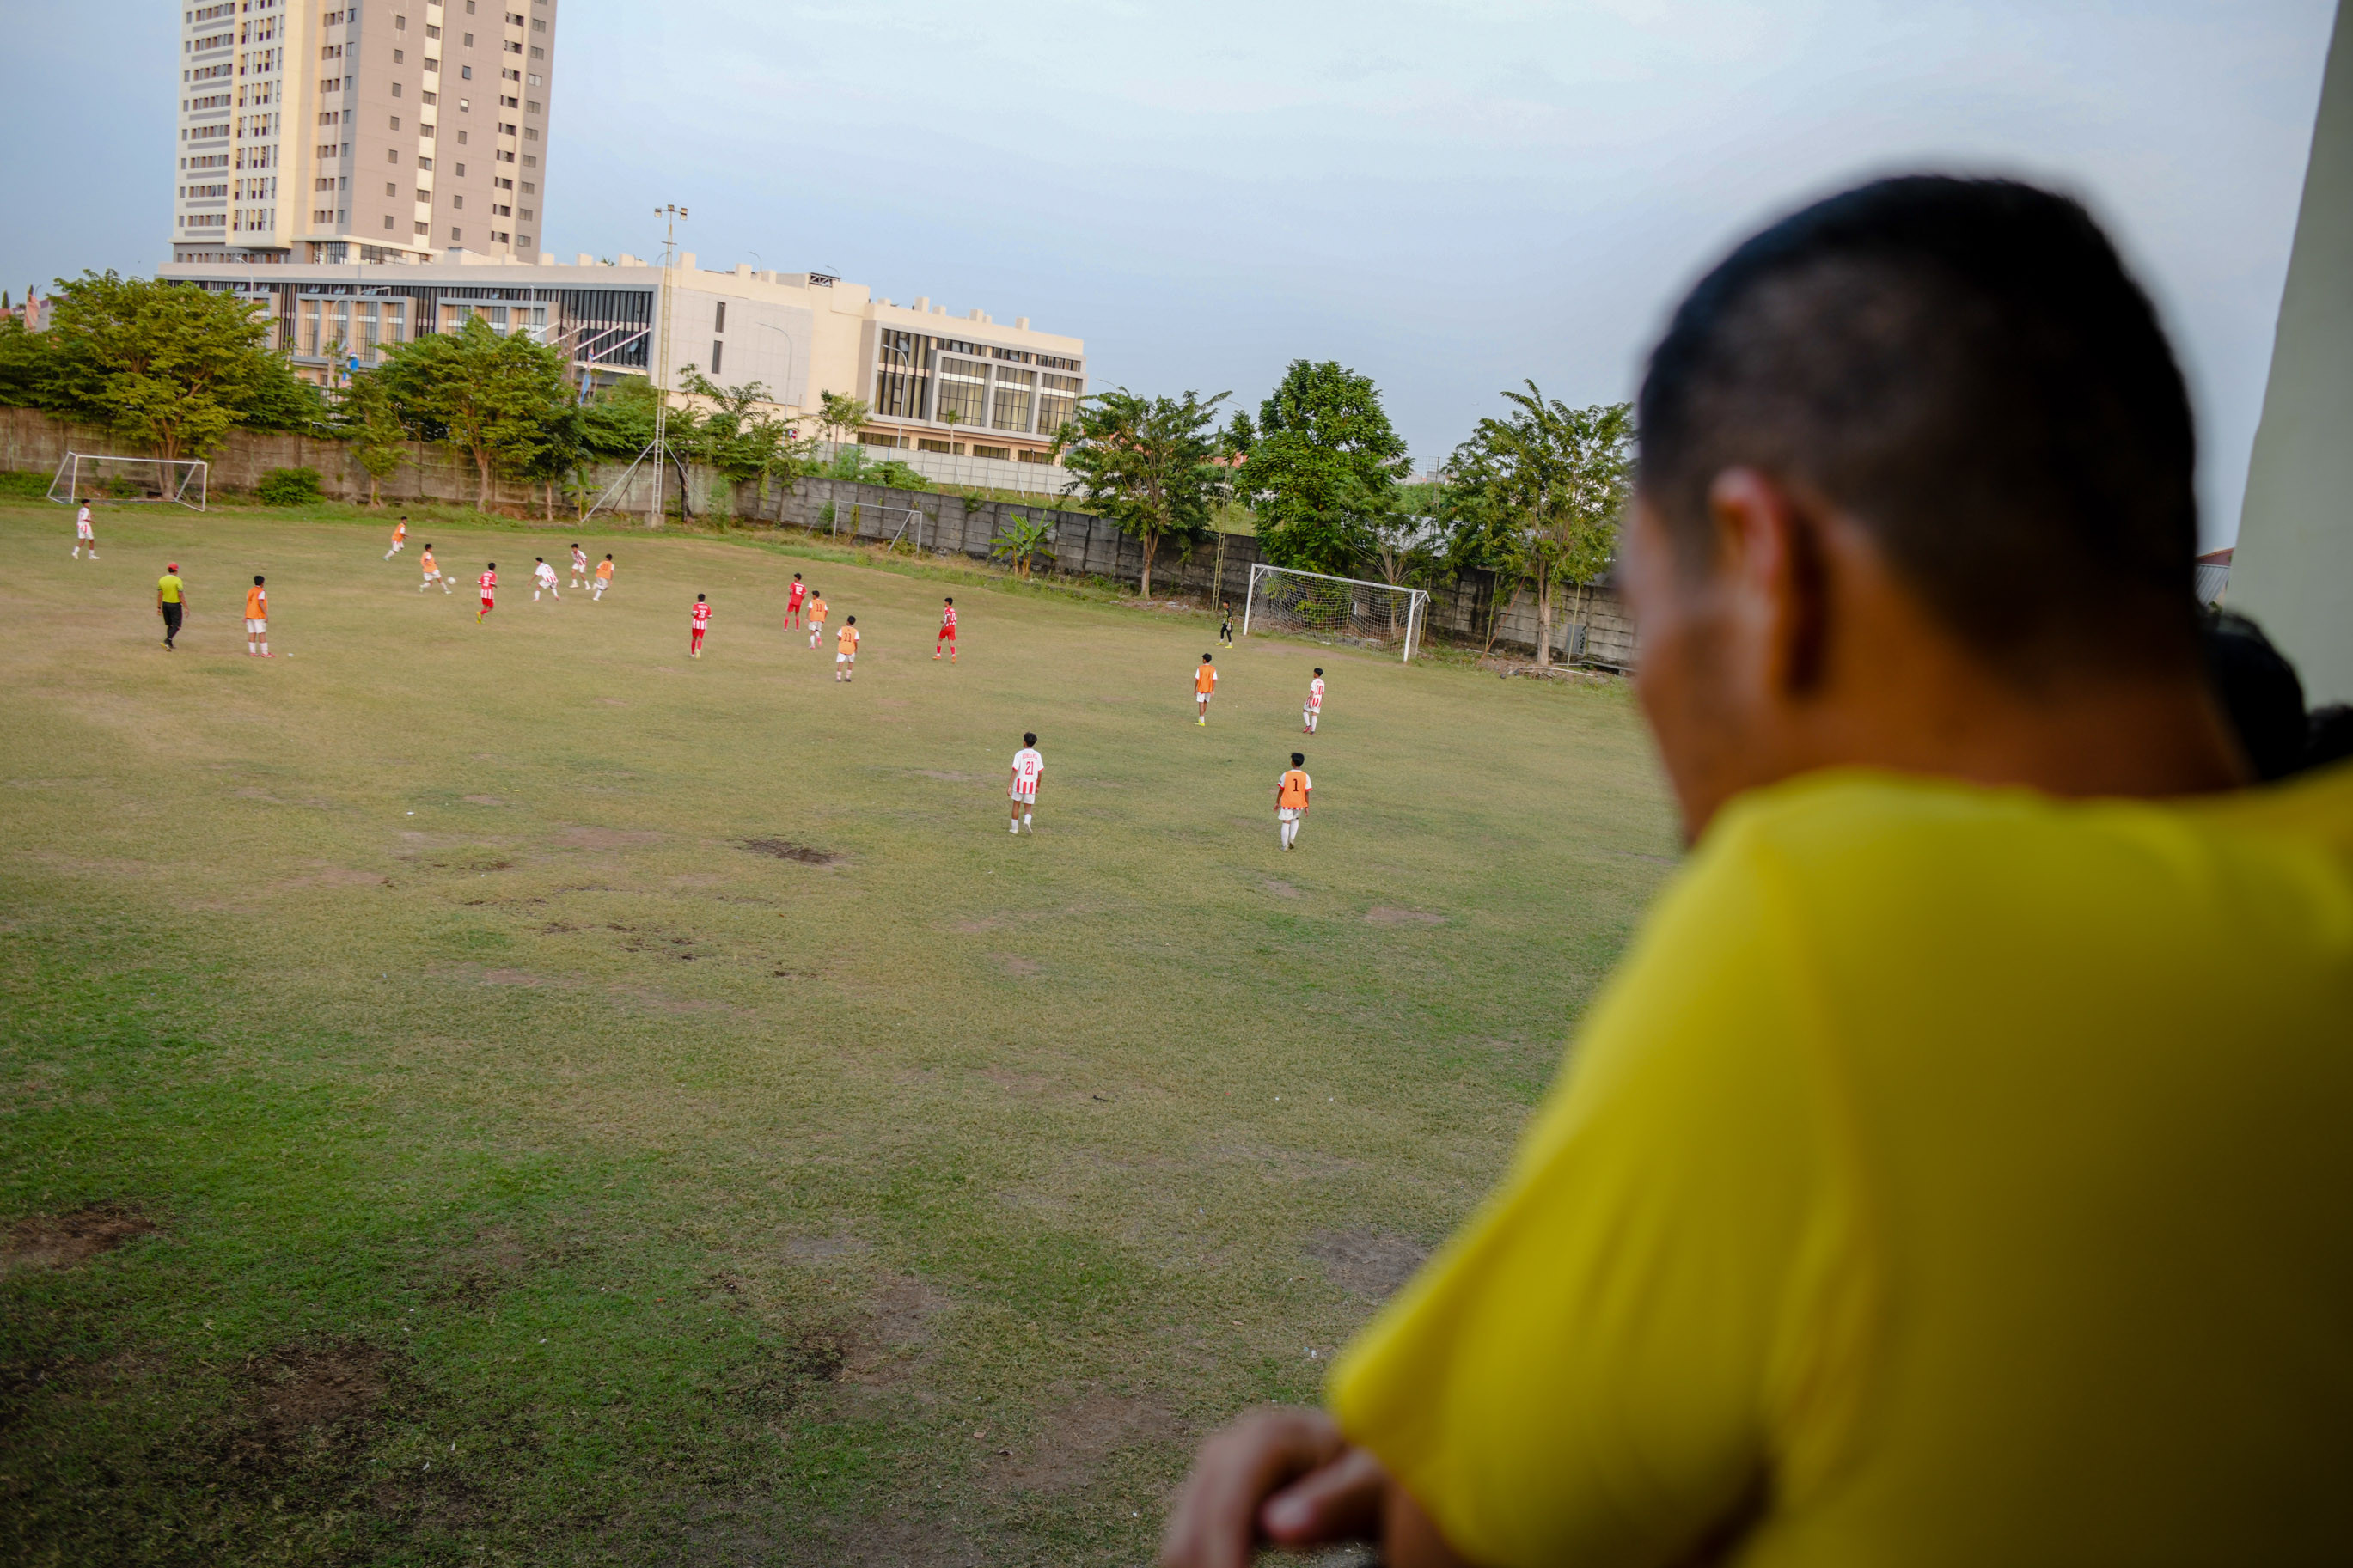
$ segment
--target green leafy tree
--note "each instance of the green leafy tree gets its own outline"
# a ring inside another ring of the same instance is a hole
[[[375,373],[359,374],[347,392],[339,408],[339,432],[352,443],[355,457],[370,479],[369,505],[379,505],[378,487],[406,458],[408,435],[387,387]]]
[[[784,424],[761,411],[760,405],[772,402],[768,388],[757,382],[723,388],[691,365],[685,369],[685,390],[713,405],[694,429],[692,456],[709,464],[732,484],[754,483],[754,512],[765,512],[769,481],[780,479],[787,494],[797,479],[817,470],[814,438],[800,438]]]
[[[307,428],[325,413],[316,392],[294,376],[284,357],[269,347],[269,320],[246,300],[188,284],[121,277],[111,271],[59,280],[51,323],[46,331],[11,347],[12,368],[30,371],[29,401],[63,414],[102,421],[121,436],[172,459],[208,453],[237,425]]]
[[[1582,617],[1586,590],[1607,571],[1615,552],[1618,523],[1625,503],[1631,470],[1633,428],[1630,406],[1624,404],[1574,408],[1545,396],[1531,380],[1525,390],[1504,393],[1513,410],[1502,418],[1483,418],[1450,463],[1451,479],[1466,495],[1465,515],[1476,517],[1490,558],[1514,567],[1515,580],[1533,584],[1538,606],[1538,665],[1550,664],[1555,603],[1559,584],[1571,583],[1577,591],[1576,614]]]
[[[647,379],[632,375],[592,395],[582,406],[582,439],[584,450],[595,458],[614,460],[633,459],[653,441],[658,395]]]
[[[425,335],[394,348],[377,374],[410,425],[427,420],[447,432],[447,438],[470,457],[478,471],[478,510],[489,510],[494,472],[522,472],[545,443],[545,426],[568,402],[564,353],[522,333],[501,335],[478,318],[470,318],[455,331]]]
[[[868,402],[844,395],[821,391],[818,424],[832,433],[831,439],[838,445],[851,440],[867,421],[871,411]]]
[[[1009,516],[991,544],[990,557],[1008,562],[1019,579],[1028,580],[1034,559],[1056,560],[1056,552],[1052,547],[1053,525],[1039,518]]]
[[[1218,405],[1231,394],[1223,392],[1205,400],[1190,390],[1178,398],[1140,396],[1124,388],[1082,398],[1074,417],[1055,435],[1051,450],[1076,477],[1064,487],[1142,542],[1144,550],[1140,593],[1149,598],[1152,569],[1160,543],[1169,538],[1188,542],[1207,534],[1229,476],[1217,459],[1223,449],[1213,426]]]
[[[1367,519],[1387,508],[1390,492],[1409,467],[1408,447],[1390,425],[1372,380],[1332,362],[1293,361],[1271,395],[1262,403],[1254,426],[1239,416],[1226,430],[1226,444],[1243,457],[1237,486],[1255,508],[1261,550],[1273,564],[1348,575],[1374,551]]]

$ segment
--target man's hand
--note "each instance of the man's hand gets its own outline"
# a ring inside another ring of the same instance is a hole
[[[1284,1408],[1253,1412],[1219,1431],[1204,1444],[1168,1523],[1161,1551],[1162,1568],[1248,1568],[1261,1537],[1290,1547],[1373,1537],[1379,1532],[1388,1478],[1370,1452],[1348,1446],[1329,1416],[1313,1409]]]

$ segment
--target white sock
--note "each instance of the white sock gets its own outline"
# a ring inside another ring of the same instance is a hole
[[[1019,833],[1019,822],[1017,820],[1010,825],[1009,831],[1017,835]]]
[[[1031,814],[1025,812],[1022,818],[1023,825],[1026,826],[1033,826],[1033,821]]]
[[[262,656],[268,657],[269,653],[269,647],[266,640],[259,644],[259,650]]]

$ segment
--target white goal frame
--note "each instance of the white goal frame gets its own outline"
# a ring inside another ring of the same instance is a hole
[[[108,465],[146,468],[153,473],[156,494],[133,498],[102,497],[113,504],[145,504],[170,502],[201,512],[207,510],[208,463],[200,459],[175,459],[68,451],[61,459],[46,499],[54,503],[70,505],[81,497],[85,468],[103,469]],[[193,485],[194,500],[188,497]]]
[[[1344,625],[1324,635],[1345,638],[1345,626],[1357,617],[1357,595],[1403,596],[1407,601],[1402,642],[1404,662],[1411,663],[1425,627],[1430,595],[1424,590],[1377,582],[1289,569],[1258,562],[1250,566],[1241,635],[1250,635],[1254,616],[1265,615],[1258,601],[1264,595],[1271,602],[1285,592],[1284,579],[1301,579],[1299,591],[1345,602],[1339,610]],[[1308,587],[1309,584],[1332,585],[1328,587]]]

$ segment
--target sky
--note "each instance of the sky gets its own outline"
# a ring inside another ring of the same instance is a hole
[[[1293,358],[1333,359],[1372,376],[1420,466],[1434,465],[1524,378],[1576,405],[1630,397],[1645,350],[1683,288],[1742,236],[1810,198],[1881,173],[1923,169],[2022,175],[2081,196],[2109,226],[2164,312],[2197,399],[2207,541],[2234,536],[2334,9],[2327,0],[2080,4],[2065,0],[1454,0],[1454,4],[881,0],[557,0],[543,249],[659,255],[659,204],[689,206],[682,243],[705,265],[831,270],[902,302],[916,296],[1084,338],[1093,385],[1221,393],[1253,409]],[[12,292],[89,268],[150,271],[168,252],[179,7],[120,0],[0,0],[0,27],[19,67],[0,109],[0,285]]]

